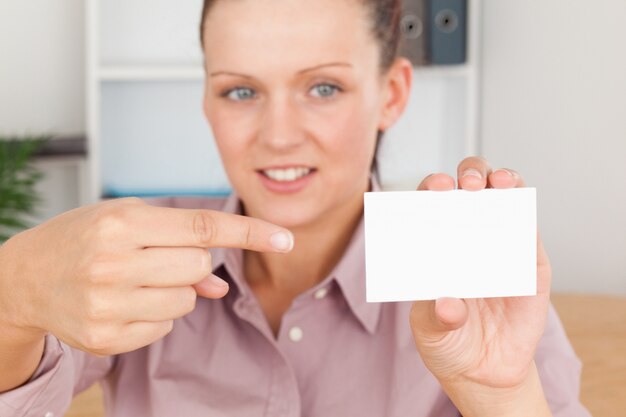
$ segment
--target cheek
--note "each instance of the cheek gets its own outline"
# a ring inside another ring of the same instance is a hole
[[[237,167],[243,159],[247,157],[247,148],[253,135],[252,126],[243,119],[232,112],[218,106],[213,105],[208,113],[208,120],[225,169],[231,178],[237,174]]]
[[[350,102],[336,108],[322,120],[317,123],[317,135],[329,158],[338,171],[344,172],[348,170],[353,172],[357,170],[369,171],[369,165],[373,156],[373,150],[376,138],[377,115],[375,111],[376,106],[358,98]]]

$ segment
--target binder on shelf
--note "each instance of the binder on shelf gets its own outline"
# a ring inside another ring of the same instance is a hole
[[[428,65],[429,61],[427,51],[428,47],[427,42],[428,33],[427,22],[427,0],[402,0],[402,9],[400,21],[400,55],[410,59],[414,66],[419,66]]]
[[[437,65],[448,65],[461,64],[466,61],[467,37],[467,0],[429,0],[429,59],[432,64]]]
[[[400,55],[409,58],[414,66],[437,65],[451,65],[462,64],[466,62],[467,38],[467,0],[402,0],[402,13],[400,23],[401,34],[400,47]]]

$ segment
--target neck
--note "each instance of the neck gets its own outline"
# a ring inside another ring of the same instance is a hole
[[[282,292],[288,293],[295,297],[325,279],[341,258],[346,249],[363,213],[363,201],[362,194],[358,193],[350,202],[339,207],[333,213],[328,213],[312,223],[290,229],[294,235],[295,243],[294,249],[288,254],[276,254],[245,251],[244,256],[245,275],[251,287],[260,286],[266,286]]]

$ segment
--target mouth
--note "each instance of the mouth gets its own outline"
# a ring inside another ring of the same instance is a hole
[[[281,182],[288,182],[297,180],[304,177],[308,175],[316,169],[308,167],[290,167],[288,168],[274,168],[259,170],[259,172],[268,178],[274,181]]]
[[[298,192],[305,188],[311,180],[318,169],[301,165],[290,165],[292,166],[271,167],[258,170],[257,171],[264,186],[270,191],[281,194]]]

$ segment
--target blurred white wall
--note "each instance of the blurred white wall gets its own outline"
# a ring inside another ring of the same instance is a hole
[[[85,131],[84,87],[84,2],[80,0],[0,0],[0,134],[18,134],[54,132],[59,133],[81,133]]]
[[[626,294],[626,46],[626,0],[483,0],[483,80],[482,153],[497,166],[506,166],[519,170],[530,185],[538,187],[540,228],[554,267],[554,289],[561,291],[585,291]],[[0,133],[84,132],[84,3],[80,0],[0,0]],[[77,182],[69,176],[66,183],[52,174],[53,181],[46,185],[48,195],[64,196]]]
[[[485,0],[483,36],[483,82],[482,153],[497,166],[508,166],[521,172],[529,185],[538,187],[538,210],[540,230],[553,265],[555,290],[626,294],[626,0]]]
[[[84,2],[80,0],[0,0],[0,135],[56,134],[67,135],[80,134],[85,131],[84,28]],[[36,163],[46,177],[37,187],[44,199],[35,220],[46,219],[77,206],[80,200],[81,173],[84,168],[80,158],[49,158]]]

